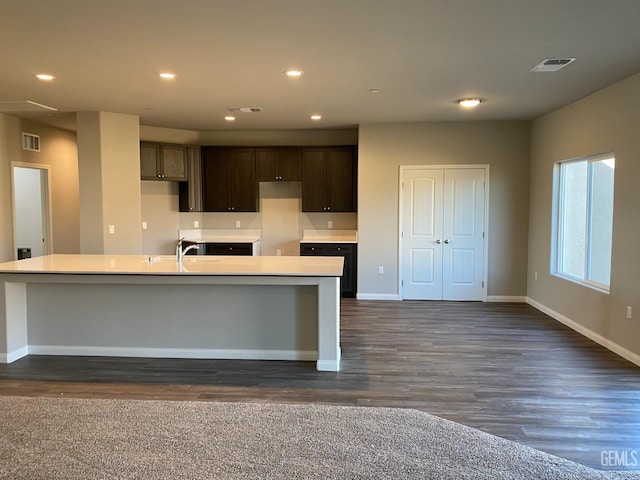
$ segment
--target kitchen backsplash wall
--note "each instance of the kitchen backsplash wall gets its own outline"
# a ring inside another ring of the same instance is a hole
[[[147,223],[147,229],[142,232],[143,254],[173,254],[179,229],[236,229],[236,222],[240,222],[240,229],[261,229],[261,247],[262,255],[276,255],[279,249],[282,256],[295,256],[299,254],[299,242],[303,229],[328,229],[328,223],[332,221],[332,229],[357,229],[357,213],[306,213],[301,211],[301,182],[271,182],[259,183],[259,193],[260,211],[253,213],[219,213],[213,212],[191,213],[178,213],[178,196],[177,182],[142,181],[142,221]],[[198,222],[198,227],[194,227],[194,222]]]

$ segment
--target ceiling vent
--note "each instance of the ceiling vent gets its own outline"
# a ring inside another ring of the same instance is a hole
[[[49,112],[53,111],[57,111],[57,109],[53,107],[48,106],[35,102],[27,100],[26,101],[20,100],[15,101],[0,101],[0,113],[17,113],[40,112],[46,111]]]
[[[23,150],[26,150],[40,152],[40,137],[34,134],[22,132],[22,146]]]
[[[259,107],[229,107],[228,110],[235,113],[259,113],[263,111],[263,109]]]
[[[529,71],[533,72],[555,72],[565,67],[576,60],[577,58],[567,57],[565,58],[551,58],[545,59],[540,63],[534,67]]]

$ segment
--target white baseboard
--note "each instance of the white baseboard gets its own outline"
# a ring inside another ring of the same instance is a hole
[[[625,348],[571,319],[557,312],[529,297],[527,297],[525,302],[572,329],[597,343],[640,367],[640,355],[637,354]]]
[[[17,350],[15,350],[6,354],[0,354],[0,363],[11,363],[17,360],[26,356],[30,353],[29,347],[25,346]]]
[[[486,296],[486,302],[494,302],[515,303],[527,303],[527,296],[499,296]]]
[[[30,345],[28,349],[29,354],[42,355],[100,356],[127,357],[165,358],[221,359],[268,360],[315,361],[318,357],[317,351],[277,350],[220,349],[158,348],[118,347],[89,346]]]
[[[396,301],[400,300],[399,294],[376,294],[358,293],[356,297],[359,300],[379,300]]]
[[[332,371],[336,372],[340,371],[340,361],[326,360],[318,360],[316,364],[316,367],[318,371]]]

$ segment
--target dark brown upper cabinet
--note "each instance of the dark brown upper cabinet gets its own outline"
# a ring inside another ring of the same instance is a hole
[[[202,212],[202,165],[200,147],[190,146],[187,149],[188,158],[187,159],[187,181],[179,182],[179,212]]]
[[[148,180],[187,181],[187,147],[182,145],[161,144],[145,142],[141,142],[140,147],[140,160],[141,180]]]
[[[353,212],[357,211],[356,201],[357,197],[356,191],[357,169],[356,149],[352,146],[332,147],[303,148],[302,153],[302,212]]]
[[[258,212],[255,158],[255,148],[236,148],[202,147],[203,197],[203,211],[210,212]]]
[[[260,148],[256,149],[256,159],[257,181],[262,182],[287,181],[301,181],[301,152],[300,148],[291,147],[291,148],[280,147],[276,148]]]

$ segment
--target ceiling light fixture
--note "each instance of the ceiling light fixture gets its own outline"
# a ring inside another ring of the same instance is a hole
[[[290,69],[283,72],[287,77],[292,78],[298,78],[302,76],[304,72],[302,70],[294,69]]]
[[[462,98],[464,99],[460,99],[456,102],[461,106],[467,108],[472,108],[478,106],[481,102],[482,100],[478,98]]]
[[[174,79],[176,78],[176,74],[168,72],[162,72],[158,74],[161,78],[166,79]]]
[[[314,114],[310,116],[311,121],[312,120],[317,121],[322,119],[322,116],[318,114]]]
[[[378,93],[381,91],[377,88],[371,88],[367,91],[370,93]]]
[[[34,77],[42,81],[51,81],[55,79],[56,78],[54,75],[48,74],[35,74]]]
[[[225,121],[231,122],[236,120],[236,117],[232,116],[226,116],[224,117]]]

